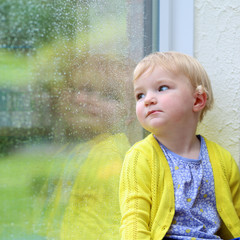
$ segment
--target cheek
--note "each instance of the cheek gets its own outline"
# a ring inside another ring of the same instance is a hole
[[[162,103],[165,107],[166,106],[171,109],[174,108],[172,109],[177,109],[181,106],[186,103],[188,99],[186,97],[176,93],[174,94],[169,94],[161,98],[161,105]]]
[[[179,103],[179,99],[174,95],[169,95],[171,94],[164,96],[162,97],[160,103],[161,101],[161,106],[167,107],[168,109],[172,109],[173,106],[175,109],[176,105],[180,104]]]
[[[141,106],[142,105],[137,103],[136,106],[136,114],[138,119],[141,120],[142,119],[143,111],[143,107]]]

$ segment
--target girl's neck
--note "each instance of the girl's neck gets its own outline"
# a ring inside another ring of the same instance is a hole
[[[159,142],[160,142],[165,146],[171,151],[183,157],[193,159],[198,159],[200,151],[201,144],[198,138],[198,137],[194,134],[190,136],[184,135],[177,135],[171,136],[169,135],[164,137],[162,136],[155,135],[155,136]]]

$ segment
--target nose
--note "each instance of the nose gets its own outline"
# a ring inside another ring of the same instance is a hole
[[[148,93],[145,97],[144,102],[146,106],[153,105],[157,103],[157,99],[154,93]]]

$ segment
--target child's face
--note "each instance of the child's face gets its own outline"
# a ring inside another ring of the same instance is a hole
[[[177,127],[181,128],[189,124],[193,117],[194,112],[193,107],[195,101],[194,90],[188,78],[181,74],[177,75],[156,66],[153,71],[144,73],[134,84],[134,89],[136,101],[136,111],[137,117],[141,125],[147,130],[157,135],[163,131],[167,131],[169,133],[176,130]]]

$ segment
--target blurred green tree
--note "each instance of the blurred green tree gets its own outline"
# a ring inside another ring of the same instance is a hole
[[[88,27],[88,7],[91,1],[81,0],[80,1],[74,0],[58,0],[54,1],[40,0],[0,0],[0,45],[2,48],[19,49],[30,49],[59,38],[60,37],[66,37],[70,38],[75,35],[76,31],[86,31]]]

